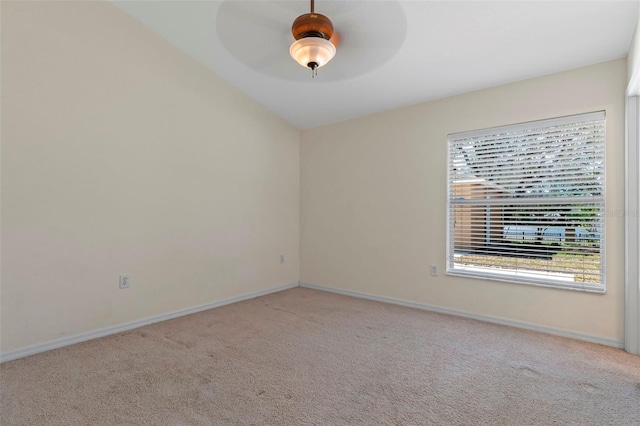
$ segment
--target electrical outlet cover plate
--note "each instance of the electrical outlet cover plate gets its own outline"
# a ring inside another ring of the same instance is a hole
[[[119,288],[122,289],[126,289],[130,287],[130,276],[126,274],[121,274],[119,277]]]

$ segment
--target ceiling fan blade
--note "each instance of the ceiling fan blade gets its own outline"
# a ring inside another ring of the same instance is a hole
[[[341,36],[339,32],[334,32],[330,40],[329,40],[337,49],[340,44],[341,42]]]
[[[264,1],[226,1],[221,6],[218,13],[217,24],[221,25],[225,23],[232,24],[235,29],[236,36],[247,36],[252,34],[257,35],[264,31],[277,31],[290,26],[290,17],[272,7],[272,3],[268,3]]]
[[[293,40],[290,30],[291,23],[287,13],[283,13],[282,7],[274,7],[272,2],[262,1],[226,1],[220,8],[216,22],[216,29],[223,46],[234,56],[249,67],[263,72],[267,69],[272,69],[266,65],[276,58],[286,58],[288,54],[288,48]]]
[[[274,54],[266,55],[255,60],[254,62],[247,64],[250,68],[264,72],[268,73],[273,72],[287,65],[296,65],[294,61],[288,55],[284,58],[282,55]]]

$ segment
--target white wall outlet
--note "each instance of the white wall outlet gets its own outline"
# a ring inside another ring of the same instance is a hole
[[[436,265],[432,265],[430,266],[431,276],[438,276],[438,266]]]
[[[127,289],[129,288],[131,284],[131,280],[129,275],[127,274],[123,274],[119,275],[119,288],[122,289]]]
[[[280,264],[286,263],[285,262],[285,257],[284,255],[280,255],[279,260]]]

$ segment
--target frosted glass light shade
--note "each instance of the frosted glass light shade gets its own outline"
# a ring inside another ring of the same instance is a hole
[[[316,63],[317,67],[321,67],[330,61],[335,56],[336,50],[335,46],[331,42],[320,37],[306,37],[298,40],[293,43],[290,48],[290,56],[301,65],[305,67],[313,68],[311,64]]]

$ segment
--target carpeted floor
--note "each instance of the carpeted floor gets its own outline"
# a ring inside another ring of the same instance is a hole
[[[640,358],[612,348],[507,327],[306,289],[297,288],[56,350],[1,365],[1,425],[218,425],[222,424],[321,425],[365,424],[370,425],[469,424],[554,425],[640,425]]]

